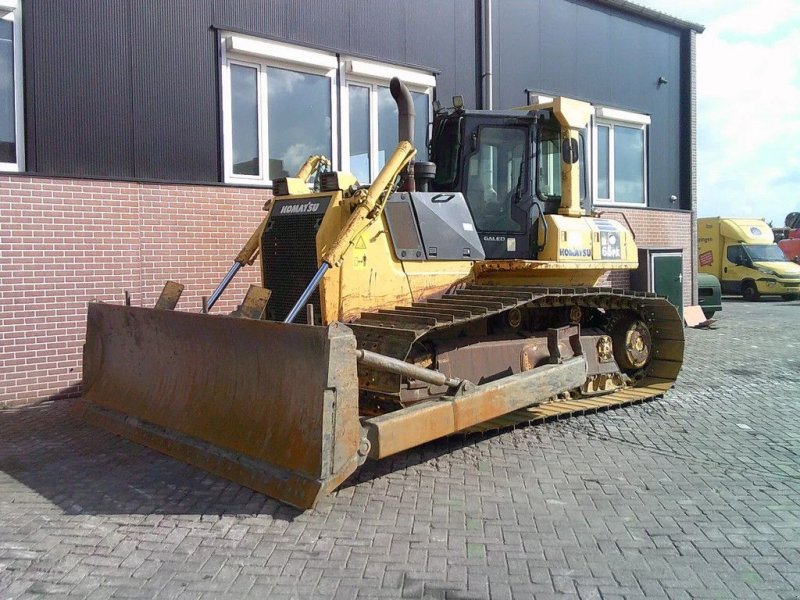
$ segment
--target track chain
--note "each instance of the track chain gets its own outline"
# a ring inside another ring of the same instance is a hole
[[[440,298],[414,303],[410,306],[364,314],[351,325],[360,347],[405,360],[413,344],[430,339],[448,328],[459,327],[514,309],[565,307],[598,308],[610,311],[633,311],[649,326],[652,342],[650,362],[633,378],[633,385],[604,395],[588,398],[560,399],[514,412],[471,428],[465,432],[484,432],[523,424],[555,419],[643,402],[661,396],[672,387],[682,365],[684,345],[683,322],[676,309],[665,299],[651,293],[626,291],[612,288],[581,287],[571,288],[531,286],[471,285],[458,288]]]

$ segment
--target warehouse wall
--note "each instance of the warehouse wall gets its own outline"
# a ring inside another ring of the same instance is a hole
[[[681,70],[681,32],[585,1],[521,0],[500,0],[495,3],[494,74],[495,108],[507,108],[521,105],[526,101],[525,89],[583,99],[593,103],[650,115],[653,121],[649,129],[649,170],[648,175],[649,207],[691,210],[691,198],[682,180],[690,177],[687,166],[681,164],[682,100],[688,82]],[[658,77],[663,77],[670,83],[658,85]]]
[[[427,0],[423,2],[398,2],[391,0],[350,0],[342,3],[325,0],[273,0],[269,2],[246,0],[87,0],[26,0],[23,29],[25,62],[27,170],[38,174],[162,180],[173,182],[220,182],[220,152],[217,29],[243,32],[390,62],[417,65],[440,72],[437,89],[443,98],[462,93],[469,106],[475,106],[476,75],[475,12],[473,3],[466,0]]]
[[[391,62],[420,66],[439,71],[437,93],[445,104],[455,92],[463,95],[467,108],[480,106],[479,3],[468,0],[431,0],[424,2],[394,2],[390,0],[319,0],[258,2],[253,0],[70,0],[26,0],[24,22],[27,171],[40,174],[193,182],[220,182],[219,75],[216,40],[218,30],[236,31]],[[688,150],[679,143],[689,134],[685,109],[689,76],[681,67],[688,50],[679,31],[584,0],[500,0],[495,3],[493,72],[495,108],[508,108],[525,103],[524,88],[581,98],[595,103],[650,114],[649,200],[652,207],[690,209]],[[658,87],[657,82],[662,75],[670,82]]]

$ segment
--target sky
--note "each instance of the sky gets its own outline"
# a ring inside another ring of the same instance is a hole
[[[697,36],[698,216],[743,216],[762,217],[781,227],[787,213],[800,210],[800,0],[633,0],[638,4],[705,26],[705,31]]]

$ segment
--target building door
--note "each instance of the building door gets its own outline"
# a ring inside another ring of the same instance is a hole
[[[681,254],[651,254],[652,266],[651,270],[652,274],[653,290],[658,295],[666,297],[673,305],[677,307],[680,314],[682,314],[683,302],[683,276],[682,272],[683,262]]]

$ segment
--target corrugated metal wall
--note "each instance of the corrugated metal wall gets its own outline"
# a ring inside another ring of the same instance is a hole
[[[220,180],[219,100],[216,29],[234,30],[397,63],[425,66],[439,71],[437,93],[445,105],[454,93],[463,94],[468,107],[476,107],[480,82],[478,0],[341,0],[169,0],[25,0],[26,99],[29,169],[37,173],[179,181],[211,182]],[[686,162],[681,162],[681,32],[621,14],[584,0],[495,0],[494,92],[496,109],[522,105],[526,87],[585,99],[652,115],[649,182],[651,207],[684,208]],[[659,75],[670,80],[667,86],[656,86]],[[682,198],[677,205],[668,201],[672,193]]]
[[[681,100],[682,84],[680,31],[648,22],[581,0],[564,1],[544,0],[496,0],[494,21],[496,29],[494,37],[495,106],[499,108],[517,106],[525,101],[524,88],[587,99],[593,103],[652,115],[652,123],[649,129],[649,206],[661,208],[690,208],[690,199],[681,185]],[[670,82],[661,86],[656,85],[661,75]],[[680,199],[675,204],[669,200],[672,194]]]
[[[433,0],[405,2],[394,0],[351,0],[343,3],[324,0],[73,0],[25,0],[26,101],[29,170],[42,174],[205,182],[220,181],[219,91],[215,28],[235,30],[398,63],[425,66],[441,72],[437,90],[446,97],[460,92],[473,107],[476,87],[475,62],[475,5],[471,0]]]
[[[209,3],[192,0],[136,0],[131,6],[131,66],[134,132],[134,177],[146,179],[195,180],[218,180],[219,160],[217,155],[218,133],[215,33],[208,27],[213,17]]]
[[[71,0],[68,4],[52,0],[48,2],[26,2],[23,27],[26,62],[26,112],[35,122],[36,140],[27,147],[32,159],[27,162],[38,172],[77,175],[115,176],[133,173],[134,160],[131,65],[130,42],[130,5],[128,0]]]

